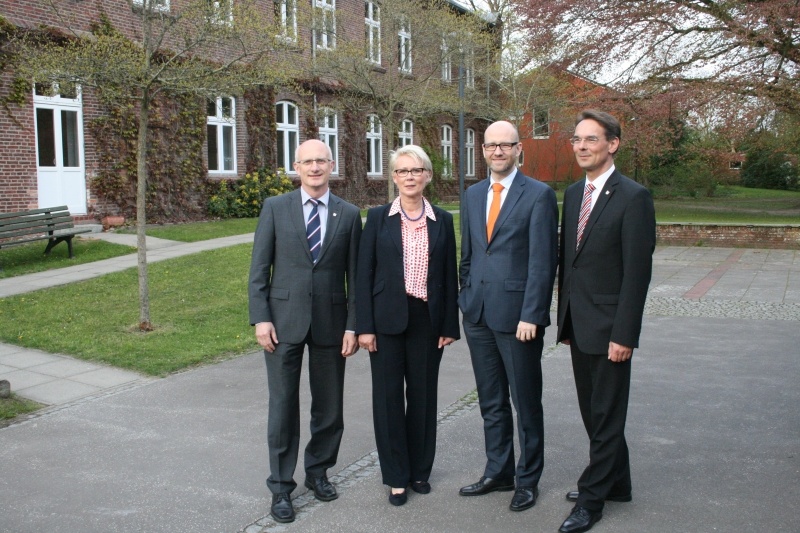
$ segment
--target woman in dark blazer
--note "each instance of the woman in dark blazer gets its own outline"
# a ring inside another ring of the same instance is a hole
[[[361,239],[356,280],[356,329],[359,345],[369,351],[372,375],[374,430],[384,484],[391,486],[389,501],[394,505],[403,505],[407,499],[406,487],[422,494],[430,492],[429,478],[435,454],[438,374],[444,348],[460,337],[457,302],[456,244],[452,215],[428,202],[423,196],[424,188],[431,179],[432,166],[429,158],[419,146],[407,145],[392,153],[389,162],[390,172],[400,195],[392,203],[369,210]]]

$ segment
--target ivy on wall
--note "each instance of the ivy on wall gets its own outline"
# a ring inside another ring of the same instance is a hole
[[[206,108],[204,99],[194,96],[165,93],[160,94],[151,104],[147,159],[148,177],[146,206],[148,220],[154,222],[200,220],[206,215],[207,187],[207,169],[202,155],[206,133]],[[97,215],[119,214],[135,219],[136,205],[136,178],[137,174],[136,145],[138,130],[138,107],[133,104],[121,104],[105,101],[100,93],[103,111],[102,115],[88,122],[88,127],[97,146],[98,172],[91,184],[92,191],[98,196]]]
[[[275,101],[275,91],[273,87],[261,86],[244,92],[244,100],[246,105],[245,122],[247,138],[246,168],[248,173],[264,168],[274,168],[276,161],[275,136],[276,132]]]

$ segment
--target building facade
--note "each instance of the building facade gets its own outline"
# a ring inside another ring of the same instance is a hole
[[[376,205],[387,201],[389,151],[404,144],[420,144],[442,164],[430,194],[442,200],[459,198],[458,171],[460,162],[458,116],[452,112],[406,113],[401,107],[392,113],[392,127],[388,131],[385,116],[371,111],[368,103],[356,108],[350,104],[356,92],[331,79],[304,76],[289,87],[266,86],[209,99],[163,93],[153,102],[148,153],[148,219],[155,222],[206,218],[207,197],[220,180],[233,180],[260,168],[285,169],[289,177],[297,177],[292,168],[295,147],[308,138],[319,138],[330,146],[337,166],[330,183],[333,191],[360,206]],[[91,88],[33,85],[16,75],[10,46],[0,50],[0,176],[0,213],[66,204],[77,220],[98,220],[107,215],[121,215],[133,219],[135,212],[135,177],[136,106],[112,107]],[[307,0],[314,15],[314,24],[304,24],[299,4],[293,0],[262,0],[294,49],[283,53],[294,54],[298,62],[313,62],[318,55],[349,43],[361,47],[376,71],[396,83],[413,82],[424,61],[440,53],[436,83],[449,88],[457,99],[459,66],[440,49],[431,52],[415,46],[415,27],[409,23],[398,28],[382,22],[382,4],[368,0]],[[100,23],[108,24],[134,42],[141,39],[142,4],[163,13],[178,12],[185,4],[180,0],[61,0],[57,14],[40,0],[17,0],[0,4],[0,47],[9,43],[14,32],[45,27],[60,35],[91,31]],[[464,132],[465,181],[468,185],[487,174],[480,149],[486,122],[467,115]],[[229,3],[208,2],[222,22],[235,24]],[[375,44],[383,40],[397,40],[390,57]],[[466,84],[476,85],[475,72],[466,68]],[[452,1],[449,8],[464,15],[464,8]]]

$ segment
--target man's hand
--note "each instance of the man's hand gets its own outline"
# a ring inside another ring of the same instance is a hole
[[[451,344],[456,341],[455,340],[454,338],[446,337],[439,337],[438,348],[441,349],[446,346]]]
[[[521,321],[520,321],[517,328],[516,337],[519,341],[524,342],[528,342],[534,340],[536,336],[537,330],[537,325]]]
[[[260,322],[255,325],[255,332],[258,343],[268,352],[274,352],[278,343],[276,331],[272,322]]]
[[[342,351],[341,353],[343,357],[348,357],[352,355],[357,351],[358,347],[358,343],[355,334],[352,332],[346,331],[343,338]]]
[[[608,359],[613,362],[624,362],[628,360],[632,357],[633,348],[624,346],[610,341],[608,351]]]
[[[372,334],[362,334],[358,336],[358,343],[360,347],[365,349],[369,352],[377,352],[377,346],[376,335]]]

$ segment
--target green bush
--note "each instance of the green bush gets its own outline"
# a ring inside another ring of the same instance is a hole
[[[795,189],[798,185],[798,169],[787,154],[779,150],[760,147],[755,147],[747,152],[745,161],[742,167],[742,182],[745,187],[769,189]]]
[[[216,190],[208,200],[208,210],[210,215],[221,218],[245,218],[258,217],[263,203],[267,197],[276,196],[294,190],[294,185],[282,170],[274,171],[263,168],[254,172],[245,174],[240,180],[221,180],[218,184]]]

